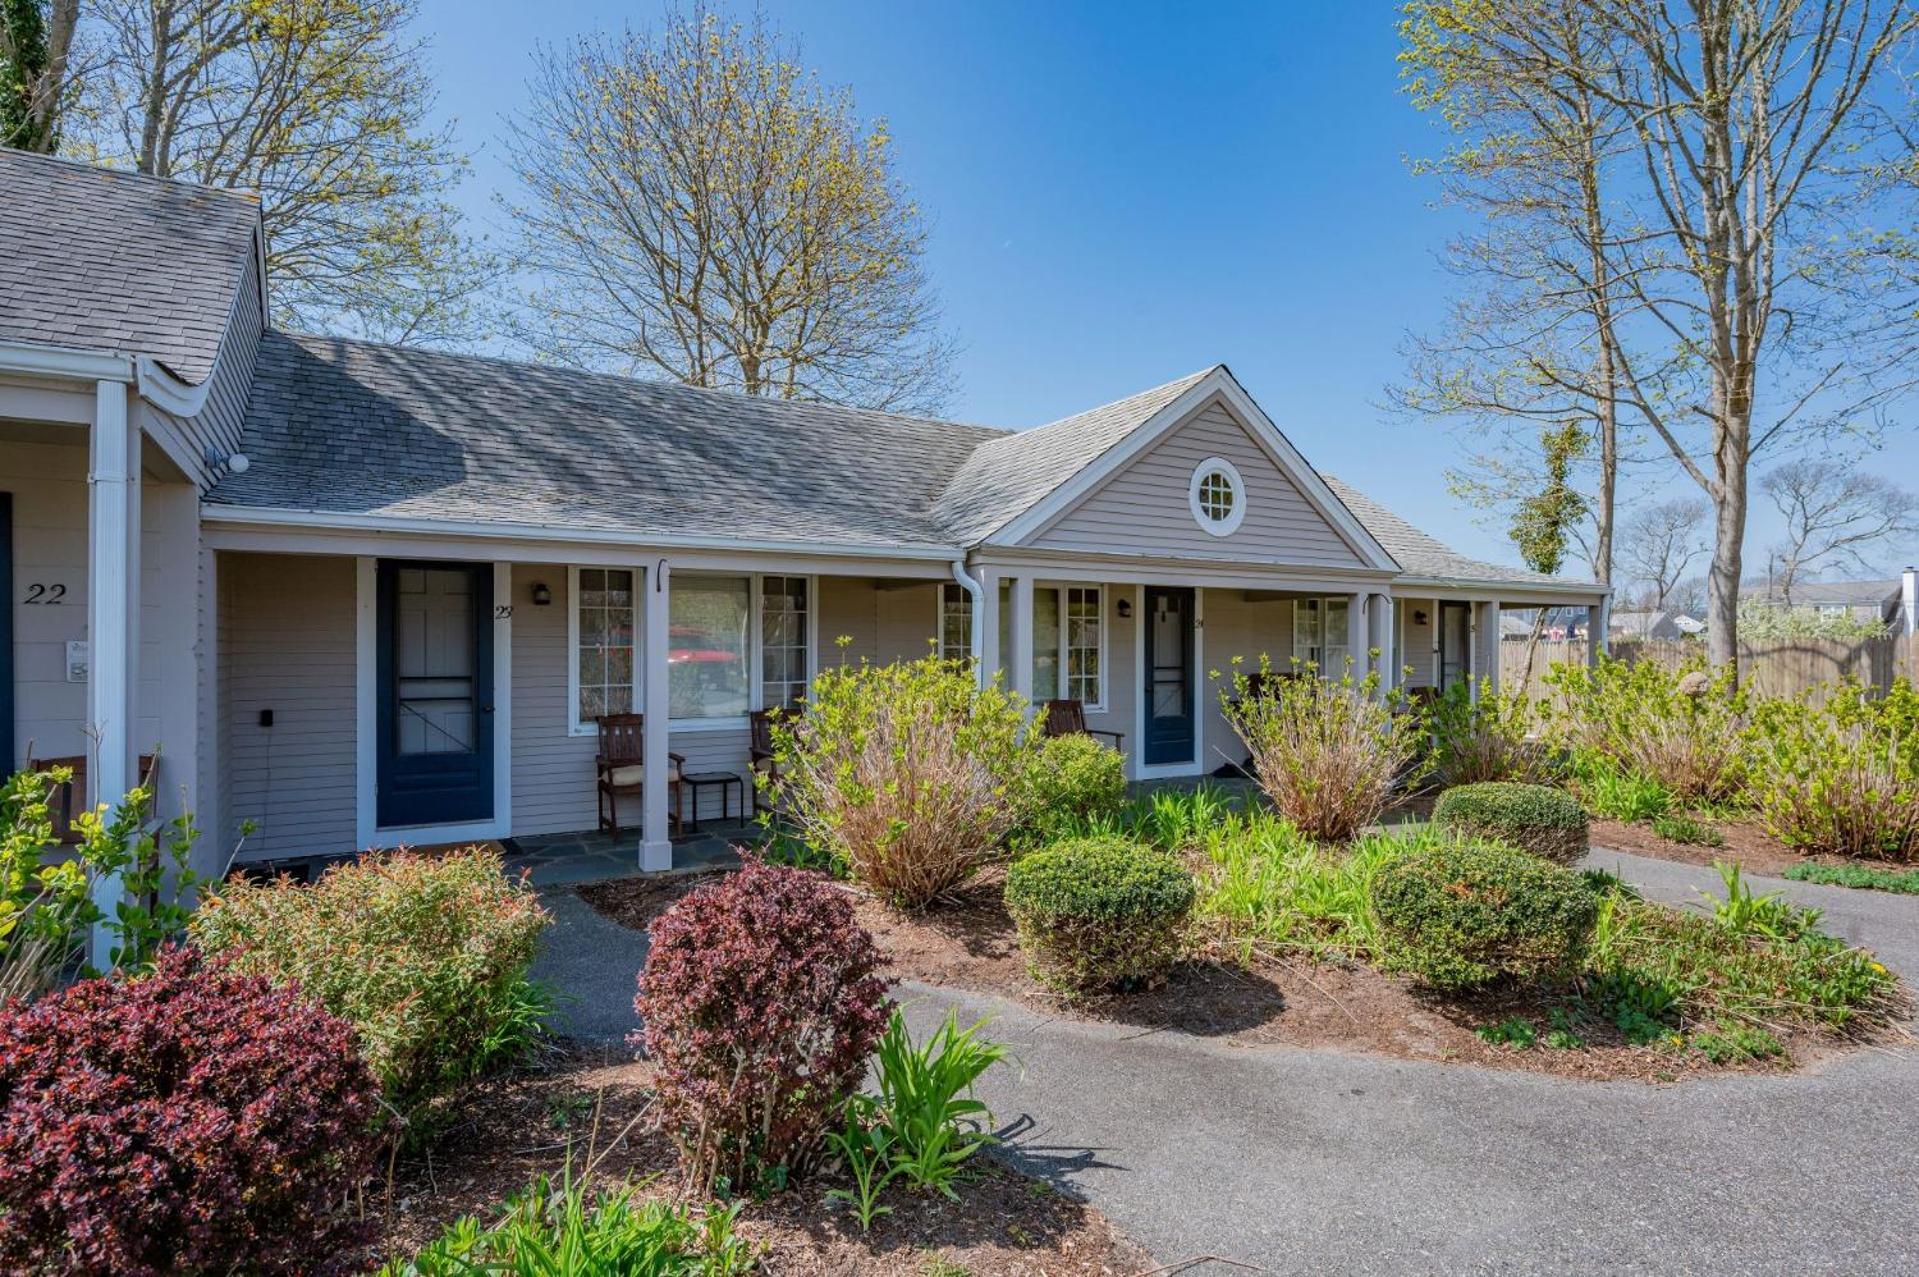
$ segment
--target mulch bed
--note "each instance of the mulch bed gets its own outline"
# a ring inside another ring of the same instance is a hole
[[[1687,1075],[1741,1070],[1779,1072],[1793,1066],[1785,1060],[1715,1067],[1698,1054],[1629,1046],[1609,1023],[1580,1024],[1584,1047],[1519,1049],[1483,1041],[1473,1030],[1517,1015],[1532,1020],[1543,1042],[1553,1002],[1532,991],[1498,991],[1467,997],[1437,995],[1404,978],[1357,964],[1291,959],[1187,962],[1160,989],[1072,1005],[1033,981],[1018,950],[1014,927],[1002,904],[1003,871],[991,869],[950,899],[917,915],[897,911],[849,887],[860,922],[872,933],[886,957],[889,975],[914,982],[1004,997],[1054,1016],[1130,1024],[1145,1030],[1178,1032],[1251,1048],[1281,1046],[1342,1050],[1542,1072],[1573,1078],[1673,1081]],[[711,878],[698,873],[669,880],[625,879],[585,886],[578,893],[597,911],[621,925],[641,929],[676,898]],[[1823,1040],[1809,1035],[1786,1042],[1794,1062],[1803,1064],[1834,1049]]]
[[[543,1172],[558,1182],[570,1166],[576,1183],[591,1165],[589,1183],[611,1187],[631,1181],[643,1195],[669,1196],[675,1189],[676,1155],[666,1138],[650,1128],[650,1067],[620,1054],[575,1047],[558,1054],[539,1070],[501,1079],[463,1108],[468,1116],[426,1154],[402,1160],[396,1170],[384,1246],[390,1257],[412,1253],[465,1213],[490,1221],[503,1202]],[[1056,1277],[1098,1277],[1142,1273],[1154,1267],[1147,1254],[1089,1205],[984,1156],[958,1202],[899,1189],[886,1198],[893,1210],[863,1236],[843,1204],[824,1196],[836,1184],[817,1176],[744,1209],[737,1228],[758,1247],[762,1271],[784,1276],[921,1277],[942,1258],[970,1274],[1047,1274]]]
[[[1737,862],[1748,873],[1776,876],[1792,866],[1805,863],[1848,865],[1894,871],[1913,869],[1914,864],[1873,858],[1850,859],[1836,856],[1804,854],[1782,844],[1752,818],[1709,822],[1721,832],[1726,844],[1719,848],[1678,843],[1655,834],[1650,825],[1597,819],[1590,823],[1590,840],[1596,851],[1612,850],[1704,866],[1717,861]]]

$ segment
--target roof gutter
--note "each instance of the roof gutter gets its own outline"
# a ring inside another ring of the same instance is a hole
[[[834,544],[811,540],[787,540],[669,535],[649,538],[614,529],[590,529],[552,523],[483,522],[399,516],[341,514],[336,512],[211,504],[202,506],[201,516],[204,522],[312,530],[318,532],[360,532],[381,534],[462,536],[494,539],[605,544],[650,548],[665,546],[677,549],[806,554],[827,557],[952,561],[960,552],[954,547],[920,545]]]
[[[116,353],[105,353],[32,343],[0,342],[0,372],[87,382],[113,381],[131,384],[136,380],[135,357]]]

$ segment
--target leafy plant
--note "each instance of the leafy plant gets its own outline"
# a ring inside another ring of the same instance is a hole
[[[90,1274],[359,1272],[367,1236],[349,1202],[373,1169],[378,1141],[372,1130],[377,1101],[374,1080],[357,1054],[352,1028],[296,991],[171,948],[158,955],[148,976],[88,979],[33,1003],[0,1006],[0,1251],[8,1271]]]
[[[98,923],[109,936],[109,966],[130,971],[145,970],[162,944],[183,930],[200,883],[187,864],[196,834],[190,815],[178,817],[159,832],[146,828],[152,795],[144,788],[130,790],[118,807],[79,812],[72,821],[78,844],[58,851],[50,806],[53,789],[72,780],[70,769],[56,768],[44,773],[25,771],[12,775],[0,789],[0,999],[34,996],[52,985],[61,973],[83,965],[80,960],[89,929]],[[120,899],[110,916],[94,903],[95,884],[108,875],[120,880]]]
[[[1229,687],[1220,694],[1223,715],[1252,753],[1257,783],[1279,813],[1307,835],[1328,843],[1345,843],[1383,814],[1396,787],[1413,781],[1431,765],[1417,760],[1423,735],[1420,715],[1398,692],[1382,693],[1376,673],[1355,681],[1350,664],[1338,677],[1322,678],[1311,664],[1299,667],[1286,677],[1276,676],[1267,657],[1261,655],[1257,680],[1236,669]]]
[[[1806,699],[1768,702],[1753,716],[1747,790],[1768,830],[1790,847],[1845,856],[1909,859],[1919,856],[1919,699],[1908,682],[1899,679],[1885,697],[1874,700],[1856,692],[1832,694],[1821,706]]]
[[[630,1185],[588,1196],[584,1183],[573,1182],[570,1173],[558,1188],[544,1175],[510,1201],[490,1226],[469,1215],[459,1220],[411,1259],[391,1262],[380,1270],[380,1277],[467,1277],[482,1273],[534,1277],[741,1277],[756,1266],[751,1245],[734,1230],[739,1204],[696,1211],[660,1200],[640,1200]]]
[[[1725,838],[1718,828],[1685,812],[1672,811],[1651,819],[1651,830],[1658,836],[1682,844],[1717,848],[1725,846]]]
[[[1389,965],[1411,972],[1438,988],[1465,988],[1508,976],[1530,981],[1546,980],[1575,972],[1593,931],[1598,904],[1594,893],[1577,874],[1529,854],[1497,844],[1458,843],[1405,851],[1376,870],[1371,895]]]
[[[965,880],[996,855],[1019,819],[1017,787],[1030,755],[1021,703],[996,684],[981,688],[969,662],[928,657],[914,662],[825,668],[812,682],[802,715],[775,720],[773,730],[780,800],[806,842],[844,867],[851,877],[894,905],[921,909]]]
[[[1511,1046],[1522,1050],[1532,1047],[1538,1040],[1537,1031],[1531,1022],[1521,1017],[1509,1017],[1494,1024],[1478,1026],[1475,1030],[1476,1035],[1489,1044]]]
[[[826,1194],[829,1199],[845,1201],[851,1207],[862,1232],[869,1232],[875,1219],[892,1212],[880,1199],[891,1182],[905,1173],[905,1168],[892,1160],[892,1132],[873,1120],[874,1103],[870,1097],[856,1094],[849,1100],[843,1130],[827,1133],[827,1141],[854,1182],[854,1189],[831,1189]]]
[[[1125,839],[1084,839],[1055,844],[1013,863],[1008,875],[1004,896],[1034,977],[1069,997],[1152,986],[1162,981],[1183,950],[1184,928],[1196,897],[1192,878],[1172,856]]]
[[[982,1038],[983,1021],[961,1030],[953,1012],[924,1044],[914,1045],[900,1010],[894,1009],[877,1053],[879,1095],[876,1110],[878,1127],[887,1133],[886,1160],[916,1187],[933,1190],[957,1201],[953,1186],[967,1160],[995,1140],[984,1128],[991,1118],[985,1105],[971,1094],[975,1083],[986,1070],[1006,1058],[1006,1047]]]
[[[1776,1036],[1764,1030],[1745,1025],[1734,1024],[1694,1033],[1688,1043],[1715,1064],[1739,1063],[1782,1055],[1786,1049]]]
[[[1578,800],[1561,790],[1537,785],[1499,781],[1457,786],[1442,793],[1433,810],[1433,821],[1464,839],[1496,839],[1561,865],[1572,865],[1585,856],[1589,846],[1587,817]]]
[[[1621,770],[1617,763],[1598,754],[1575,757],[1572,768],[1573,784],[1586,807],[1596,816],[1630,823],[1652,821],[1668,814],[1678,801],[1672,791],[1657,779]]]
[[[1538,701],[1523,690],[1500,691],[1488,680],[1482,680],[1476,696],[1472,684],[1462,680],[1449,685],[1432,707],[1429,724],[1436,775],[1442,785],[1452,787],[1498,781],[1545,783],[1553,771],[1540,731],[1543,715]]]
[[[1216,937],[1242,950],[1300,950],[1318,957],[1368,958],[1380,950],[1369,889],[1379,866],[1413,845],[1435,845],[1445,839],[1429,832],[1415,835],[1377,834],[1363,837],[1342,853],[1306,837],[1282,819],[1257,810],[1212,827],[1198,845],[1196,915]]]
[[[1919,894],[1919,870],[1892,871],[1855,865],[1830,865],[1808,862],[1789,866],[1782,875],[1787,879],[1815,883],[1885,891],[1906,894]]]
[[[741,870],[687,894],[655,920],[634,1006],[644,1026],[634,1039],[658,1065],[657,1089],[665,1127],[677,1143],[687,1185],[704,1192],[720,1176],[741,1187],[810,1168],[856,1089],[888,1020],[887,982],[878,974],[881,956],[870,935],[856,923],[846,894],[818,875],[747,861]]]
[[[476,847],[450,854],[373,854],[332,867],[309,887],[284,878],[260,886],[233,879],[205,901],[191,923],[191,938],[208,953],[231,955],[236,969],[293,984],[353,1025],[388,1106],[404,1120],[399,1135],[409,1142],[427,1137],[443,1115],[444,1102],[489,1071],[511,1061],[534,1043],[546,1002],[527,975],[548,916],[530,888],[505,876],[498,853]]]
[[[1126,799],[1125,756],[1088,734],[1073,734],[1056,737],[1039,737],[1024,753],[1012,781],[1011,798],[1018,817],[1013,837],[1017,846],[1034,847],[1069,834],[1087,822],[1111,817],[1122,809]]]
[[[1545,682],[1557,692],[1545,725],[1549,739],[1591,768],[1598,759],[1611,765],[1610,771],[1639,785],[1653,778],[1680,802],[1691,805],[1724,801],[1739,794],[1745,775],[1744,733],[1748,716],[1747,697],[1737,688],[1731,668],[1708,673],[1701,662],[1670,671],[1655,663],[1602,659],[1598,665],[1556,664],[1545,674]],[[1594,805],[1593,810],[1622,819],[1650,819],[1657,810],[1630,817]],[[1581,790],[1591,806],[1595,799]]]
[[[1815,909],[1800,909],[1785,901],[1777,892],[1755,895],[1743,878],[1742,869],[1738,863],[1715,861],[1713,867],[1719,874],[1726,891],[1725,900],[1706,899],[1713,904],[1715,917],[1721,926],[1739,936],[1759,935],[1776,940],[1793,940],[1816,928],[1822,913]]]

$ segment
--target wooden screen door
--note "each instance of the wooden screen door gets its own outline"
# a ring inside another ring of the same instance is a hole
[[[1469,670],[1469,648],[1471,641],[1471,628],[1470,605],[1465,603],[1442,603],[1439,610],[1441,690],[1467,678]]]
[[[380,561],[378,571],[379,746],[377,820],[384,827],[482,821],[493,816],[492,565],[485,564]]]
[[[1144,674],[1145,728],[1142,759],[1146,765],[1191,763],[1195,755],[1195,680],[1194,626],[1195,594],[1192,588],[1147,587],[1144,592],[1145,628]]]

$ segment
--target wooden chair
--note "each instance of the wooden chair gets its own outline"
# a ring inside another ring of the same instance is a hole
[[[1083,702],[1076,699],[1052,699],[1044,701],[1042,732],[1047,738],[1078,734],[1109,738],[1113,750],[1123,750],[1123,733],[1097,729],[1090,729],[1086,726]]]
[[[55,787],[50,797],[50,815],[57,841],[63,844],[75,844],[80,840],[72,822],[79,813],[90,809],[96,799],[89,791],[87,755],[29,759],[28,769],[39,774],[59,768],[70,769],[71,779]],[[138,760],[139,782],[151,795],[154,791],[156,760],[155,755],[141,755]],[[124,795],[117,795],[105,801],[118,802]]]
[[[749,745],[749,765],[753,783],[752,810],[755,817],[764,813],[781,814],[777,799],[768,799],[768,789],[776,789],[779,781],[778,766],[773,744],[772,725],[772,711],[761,709],[749,713],[750,740]]]
[[[598,718],[599,748],[596,758],[599,827],[619,837],[617,806],[619,797],[643,793],[645,784],[644,735],[644,714],[607,714]],[[686,761],[680,754],[669,752],[667,807],[670,830],[677,832],[681,827],[680,806],[680,778]]]

